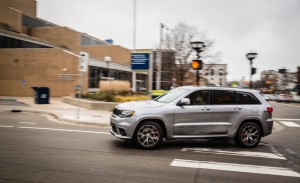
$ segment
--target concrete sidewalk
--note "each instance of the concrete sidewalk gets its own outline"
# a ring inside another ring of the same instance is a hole
[[[62,102],[61,98],[57,98],[53,97],[50,100],[50,104],[34,104],[34,97],[10,97],[0,96],[1,101],[5,101],[0,103],[0,110],[3,111],[10,110],[8,111],[15,110],[20,110],[24,112],[31,112],[35,113],[52,115],[57,119],[61,121],[70,122],[80,124],[91,125],[102,126],[106,127],[110,126],[109,120],[111,113],[110,111],[92,110],[80,107],[79,110],[79,119],[77,119],[77,113],[78,107],[76,106],[67,104]],[[14,100],[19,101],[14,103]]]

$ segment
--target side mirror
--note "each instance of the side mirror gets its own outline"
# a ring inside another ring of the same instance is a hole
[[[187,98],[183,98],[183,100],[182,98],[178,104],[179,106],[188,105],[192,102],[189,101],[191,100]]]

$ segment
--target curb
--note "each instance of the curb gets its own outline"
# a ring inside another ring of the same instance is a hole
[[[105,127],[110,127],[110,124],[102,123],[96,123],[85,121],[79,121],[75,120],[67,119],[63,117],[61,116],[63,115],[53,113],[53,112],[42,111],[22,109],[20,110],[10,109],[12,110],[3,110],[1,111],[18,112],[26,112],[31,113],[42,114],[49,115],[53,117],[57,120],[62,122],[66,122],[76,124],[86,125],[90,126]]]

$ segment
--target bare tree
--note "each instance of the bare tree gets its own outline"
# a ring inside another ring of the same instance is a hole
[[[163,46],[167,49],[175,52],[175,58],[176,62],[172,69],[173,69],[173,73],[176,80],[177,85],[181,86],[194,83],[194,77],[187,72],[191,69],[191,57],[196,56],[190,44],[196,37],[205,43],[205,50],[201,54],[201,58],[204,60],[213,60],[210,58],[218,58],[219,53],[215,54],[211,49],[214,44],[213,40],[207,38],[205,34],[198,32],[197,27],[189,26],[184,23],[180,23],[172,29],[166,33]]]

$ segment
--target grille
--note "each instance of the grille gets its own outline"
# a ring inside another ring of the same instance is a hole
[[[112,122],[111,124],[113,132],[117,133],[117,131],[116,127]]]
[[[121,114],[122,110],[119,110],[115,108],[113,111],[113,114],[117,116],[119,116]]]

